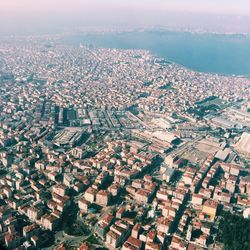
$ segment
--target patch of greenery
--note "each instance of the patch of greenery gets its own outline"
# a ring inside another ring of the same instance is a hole
[[[77,221],[77,214],[79,210],[77,205],[75,204],[77,203],[72,202],[70,206],[65,210],[63,214],[61,227],[64,232],[69,235],[78,236],[85,235],[89,233],[88,227],[83,223],[81,221]]]
[[[211,96],[207,98],[205,98],[205,99],[198,102],[195,104],[203,104],[210,101],[216,100],[218,98],[215,96]]]
[[[64,229],[64,232],[69,235],[78,236],[80,236],[87,235],[89,231],[88,230],[88,229],[84,224],[79,222],[74,222],[76,223],[68,224],[66,225]]]
[[[223,214],[223,218],[220,221],[218,232],[216,240],[222,243],[223,243],[224,247],[225,250],[239,250],[237,249],[245,250],[249,250],[250,248],[250,221],[242,217],[235,215],[230,214],[232,213],[227,212]]]
[[[91,235],[87,240],[88,243],[94,244],[98,245],[99,243],[98,239],[93,235]]]
[[[172,88],[172,84],[171,83],[167,83],[163,85],[158,88],[158,89],[165,90],[170,90]]]
[[[198,106],[195,108],[190,108],[186,111],[189,112],[187,113],[194,114],[199,117],[203,117],[209,113],[211,111],[218,111],[220,109],[219,106],[212,104],[211,105],[203,106]]]
[[[143,86],[147,87],[153,84],[153,81],[147,81],[143,83]]]
[[[41,200],[46,201],[50,200],[51,198],[52,197],[50,192],[48,191],[43,191],[40,196]]]

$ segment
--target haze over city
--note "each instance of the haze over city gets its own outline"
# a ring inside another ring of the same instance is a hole
[[[250,5],[249,1],[245,0],[236,1],[232,0],[212,0],[208,1],[192,0],[177,0],[173,1],[167,0],[158,0],[154,1],[146,0],[139,0],[135,1],[129,0],[125,1],[107,0],[95,0],[91,1],[83,0],[21,0],[0,0],[0,20],[2,24],[0,28],[0,34],[45,33],[60,31],[64,31],[81,26],[115,26],[119,25],[132,27],[151,26],[182,26],[201,27],[210,29],[219,27],[227,30],[229,25],[236,32],[249,32],[250,9]]]

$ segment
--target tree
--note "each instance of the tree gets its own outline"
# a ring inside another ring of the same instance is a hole
[[[232,215],[231,213],[227,212],[223,214],[223,217],[220,221],[217,238],[217,242],[218,241],[224,244],[224,249],[227,250],[239,250],[237,249],[246,250],[250,250],[250,221],[236,215]]]

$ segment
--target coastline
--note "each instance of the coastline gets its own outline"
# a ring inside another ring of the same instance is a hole
[[[173,63],[180,66],[199,73],[205,73],[224,76],[246,78],[250,78],[250,67],[247,61],[248,54],[250,58],[250,37],[242,35],[228,35],[206,34],[196,34],[176,31],[174,32],[151,31],[148,33],[143,31],[137,32],[132,31],[126,32],[85,33],[73,33],[63,36],[59,41],[60,43],[77,46],[81,43],[99,48],[130,49],[140,49],[149,51],[152,55],[156,55],[157,58],[162,58],[168,62]],[[241,45],[243,39],[244,46],[241,50],[237,50],[237,47],[233,52],[232,48],[236,47]],[[228,37],[232,38],[236,37],[240,41],[228,40]],[[226,44],[228,48],[223,48],[222,44]],[[191,46],[192,39],[196,44]],[[207,35],[211,41],[205,40]],[[187,45],[181,42],[187,40]],[[216,62],[220,67],[213,65]],[[169,46],[173,44],[173,49]],[[162,37],[164,41],[160,41]],[[195,53],[193,49],[197,49]],[[145,39],[145,45],[143,43]],[[179,54],[179,49],[181,50]]]

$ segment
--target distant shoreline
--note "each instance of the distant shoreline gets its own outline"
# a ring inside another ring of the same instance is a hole
[[[106,32],[102,33],[90,32],[85,33],[79,32],[66,35],[59,42],[78,46],[81,43],[101,48],[132,49],[140,49],[149,51],[158,58],[163,58],[167,61],[200,73],[206,73],[225,76],[244,78],[250,78],[250,66],[249,62],[250,54],[250,36],[240,34],[196,34],[190,32],[168,31],[138,31],[116,32]]]
[[[143,29],[126,29],[122,31],[116,30],[80,30],[55,34],[51,34],[24,36],[0,36],[0,40],[35,38],[39,37],[42,39],[51,38],[56,42],[78,46],[81,42],[86,45],[91,45],[95,47],[102,48],[131,49],[140,49],[150,51],[150,53],[158,58],[162,58],[168,62],[188,69],[200,73],[204,73],[216,75],[250,79],[250,65],[249,61],[250,55],[250,34],[237,33],[199,32],[192,30],[178,30],[163,28],[145,28]]]

